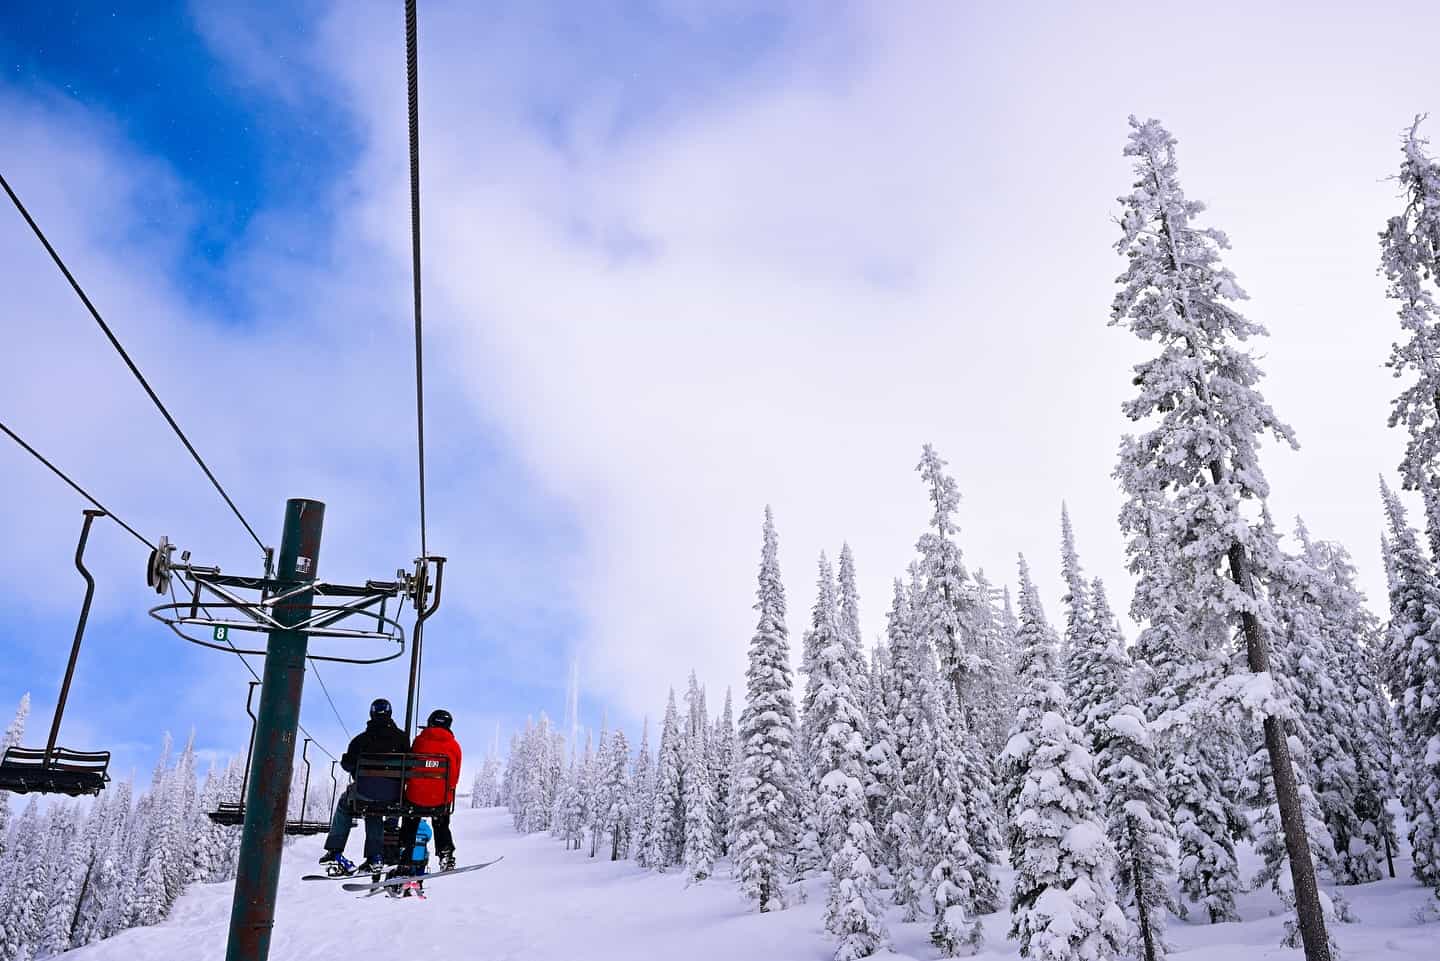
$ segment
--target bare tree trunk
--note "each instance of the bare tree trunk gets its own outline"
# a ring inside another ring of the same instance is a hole
[[[1143,940],[1145,961],[1157,961],[1156,945],[1149,918],[1149,909],[1145,899],[1145,875],[1140,854],[1134,819],[1127,816],[1126,822],[1131,844],[1131,867],[1134,879],[1134,887],[1139,926]]]
[[[1331,953],[1303,816],[1296,779],[1286,737],[1279,718],[1272,715],[1265,718],[1263,728],[1291,873],[1299,925],[1306,961],[1331,961]],[[1268,643],[1257,618],[1252,612],[1242,612],[1241,619],[1246,642],[1248,665],[1253,673],[1269,672]],[[1255,596],[1247,555],[1243,546],[1236,541],[1228,552],[1232,578],[1245,594]]]

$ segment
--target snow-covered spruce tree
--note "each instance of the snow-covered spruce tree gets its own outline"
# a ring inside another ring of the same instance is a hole
[[[1409,339],[1394,345],[1387,364],[1398,379],[1412,373],[1416,379],[1393,401],[1389,423],[1391,427],[1404,424],[1410,436],[1400,470],[1406,489],[1432,490],[1440,467],[1440,306],[1437,302],[1437,283],[1440,279],[1440,163],[1427,154],[1428,142],[1418,134],[1419,117],[1404,135],[1402,150],[1404,157],[1398,178],[1404,205],[1402,212],[1390,218],[1381,236],[1381,269],[1388,283],[1387,295],[1398,304],[1399,323]]]
[[[954,718],[960,778],[966,784],[965,803],[969,846],[982,862],[997,860],[1000,841],[999,817],[993,805],[994,775],[990,759],[981,757],[981,735],[987,720],[987,703],[995,697],[996,677],[987,661],[996,655],[989,626],[988,598],[984,598],[964,567],[961,551],[952,536],[959,532],[954,520],[960,497],[957,484],[944,470],[946,463],[930,445],[925,445],[917,470],[926,486],[932,509],[929,528],[916,542],[920,557],[911,598],[911,664],[921,682],[935,676],[938,658],[938,679],[954,693],[953,701],[938,688],[922,699],[932,739],[945,720],[949,703],[959,715]],[[999,907],[986,876],[976,876],[976,909],[985,914]]]
[[[647,714],[642,726],[642,736],[630,780],[631,792],[629,806],[631,814],[630,827],[631,847],[635,861],[640,867],[653,867],[648,860],[652,835],[654,807],[654,768],[649,743],[649,727]]]
[[[840,939],[835,957],[844,961],[869,956],[884,942],[886,936],[875,871],[876,836],[868,815],[865,785],[868,775],[865,738],[866,719],[861,701],[862,693],[852,674],[857,651],[839,630],[831,630],[828,622],[835,609],[828,567],[822,554],[813,633],[824,640],[815,650],[810,680],[814,690],[811,761],[818,776],[818,825],[830,873],[825,921],[827,929]]]
[[[1405,804],[1409,815],[1414,877],[1440,894],[1440,586],[1429,558],[1425,557],[1398,497],[1382,481],[1382,492],[1389,528],[1389,566],[1392,572],[1390,644],[1392,663],[1391,693],[1394,698],[1398,727],[1406,743],[1402,754],[1410,759]]]
[[[920,554],[920,592],[911,600],[914,635],[932,647],[938,657],[942,676],[952,685],[962,705],[967,705],[978,663],[978,653],[973,648],[970,619],[975,603],[975,594],[958,545],[952,538],[959,531],[953,519],[961,498],[956,481],[945,472],[946,463],[930,444],[925,444],[917,469],[926,487],[932,510],[928,530],[918,539],[917,548]]]
[[[1000,762],[1001,778],[1002,814],[1012,826],[1006,837],[1013,840],[1014,806],[1020,793],[1033,746],[1024,733],[1038,729],[1044,711],[1050,709],[1050,700],[1035,701],[1036,695],[1050,695],[1046,685],[1031,685],[1031,679],[1038,676],[1052,681],[1059,675],[1056,660],[1057,636],[1045,617],[1037,590],[1031,578],[1027,562],[1022,555],[1019,560],[1019,601],[1016,669],[1021,684],[1020,699],[1007,743]]]
[[[699,883],[712,875],[716,858],[714,831],[711,814],[714,804],[714,790],[710,774],[708,743],[708,723],[704,706],[704,696],[692,671],[686,698],[690,708],[690,719],[681,744],[683,799],[684,855],[687,883]]]
[[[869,677],[866,671],[856,669],[865,667],[867,662],[860,625],[859,595],[854,557],[848,542],[844,542],[840,551],[837,573],[838,596],[837,601],[837,626],[846,645],[851,665],[852,679],[861,703],[868,699]]]
[[[970,712],[974,725],[973,733],[985,758],[994,759],[1003,749],[1014,712],[1014,688],[1010,657],[1010,640],[1006,633],[1005,621],[996,606],[999,597],[981,569],[974,572],[976,603],[973,616],[974,635],[978,657],[973,701]]]
[[[1251,548],[1252,530],[1240,510],[1243,499],[1264,500],[1269,488],[1257,456],[1257,444],[1266,433],[1295,446],[1292,430],[1278,419],[1255,387],[1262,374],[1242,342],[1265,331],[1229,305],[1245,296],[1219,258],[1228,241],[1222,232],[1192,223],[1204,206],[1186,198],[1179,182],[1174,139],[1158,122],[1131,120],[1132,131],[1124,153],[1135,160],[1136,183],[1123,199],[1122,238],[1116,245],[1129,261],[1113,306],[1111,324],[1126,327],[1144,341],[1159,341],[1159,354],[1135,367],[1139,396],[1123,405],[1130,420],[1150,422],[1151,430],[1123,444],[1118,476],[1132,502],[1152,497],[1168,498],[1184,550],[1180,559],[1185,590],[1201,605],[1243,633],[1249,671],[1260,676],[1269,671],[1268,641],[1256,610],[1266,570],[1256,570]],[[1325,961],[1331,955],[1288,743],[1279,719],[1272,714],[1262,723],[1290,860],[1301,933],[1308,961]],[[1131,527],[1125,532],[1134,539],[1144,533]]]
[[[1295,534],[1299,555],[1285,556],[1271,585],[1272,605],[1280,621],[1277,642],[1277,679],[1284,684],[1295,719],[1289,731],[1301,741],[1296,753],[1298,771],[1310,785],[1332,845],[1331,850],[1316,857],[1341,884],[1355,884],[1380,878],[1378,836],[1363,811],[1361,773],[1373,765],[1375,758],[1365,758],[1355,693],[1358,679],[1347,674],[1342,649],[1360,644],[1364,621],[1350,605],[1360,603],[1358,593],[1343,594],[1328,570],[1333,555],[1312,540],[1303,522],[1297,519]]]
[[[623,731],[617,727],[611,738],[600,796],[604,805],[603,830],[610,838],[610,860],[615,861],[627,857],[631,841],[630,834],[632,788],[628,775],[630,762],[628,741]]]
[[[835,770],[849,745],[837,742],[832,726],[839,724],[847,739],[852,731],[863,747],[864,728],[862,718],[840,714],[858,708],[850,674],[850,652],[837,624],[838,608],[834,577],[828,560],[822,551],[818,562],[817,595],[812,612],[811,626],[804,638],[806,687],[802,703],[801,731],[812,789],[816,797],[813,828],[824,862],[828,863],[848,829],[849,813],[834,810],[835,799],[828,797],[822,782]]]
[[[715,835],[715,849],[720,856],[728,855],[729,849],[731,811],[733,804],[733,788],[736,759],[736,740],[731,690],[727,687],[723,711],[712,731],[709,743],[711,777],[714,788],[714,803],[711,817]]]
[[[769,506],[766,510],[756,608],[761,616],[750,645],[745,707],[740,720],[741,761],[736,786],[735,829],[732,854],[741,891],[764,912],[784,906],[781,867],[785,851],[796,833],[792,818],[794,763],[795,711],[783,585],[778,564],[778,540]]]
[[[966,762],[968,745],[964,743],[957,730],[960,713],[954,702],[954,690],[939,684],[934,696],[943,696],[950,703],[934,708],[935,724],[930,742],[932,753],[925,780],[926,811],[922,831],[921,849],[926,867],[926,879],[932,916],[931,941],[945,957],[955,957],[963,951],[974,953],[983,941],[983,929],[976,917],[982,902],[992,911],[995,907],[987,903],[998,899],[998,890],[990,871],[990,864],[969,844],[970,814],[966,801],[974,789]]]
[[[1091,735],[1097,744],[1096,769],[1103,791],[1107,832],[1117,848],[1116,893],[1132,922],[1132,954],[1147,961],[1158,961],[1166,956],[1167,947],[1163,938],[1168,914],[1177,908],[1170,889],[1176,873],[1171,852],[1177,840],[1143,712],[1132,704],[1121,703],[1107,716],[1098,720],[1099,730]]]
[[[32,797],[17,820],[13,832],[0,900],[6,910],[0,918],[0,961],[28,961],[39,938],[43,921],[45,892],[33,879],[44,875],[47,836],[38,812],[38,800]]]
[[[1182,895],[1203,904],[1211,923],[1238,920],[1234,897],[1241,888],[1233,840],[1247,822],[1226,787],[1226,774],[1232,767],[1232,746],[1239,740],[1231,719],[1210,713],[1188,714],[1225,672],[1229,650],[1208,649],[1203,618],[1197,617],[1174,572],[1171,558],[1178,553],[1172,539],[1167,511],[1153,494],[1129,503],[1121,522],[1143,532],[1127,545],[1131,570],[1139,576],[1131,609],[1133,619],[1145,622],[1134,648],[1136,682],[1155,745],[1179,841],[1177,873]],[[1182,918],[1188,915],[1186,900],[1176,904]]]
[[[1100,577],[1086,586],[1091,612],[1082,638],[1072,648],[1068,667],[1072,709],[1095,760],[1107,830],[1117,854],[1115,877],[1118,898],[1132,923],[1132,952],[1146,961],[1157,961],[1166,955],[1164,932],[1167,912],[1177,909],[1169,890],[1176,871],[1170,851],[1176,838],[1143,711],[1136,704],[1133,670]]]
[[[1055,634],[1046,622],[1023,556],[1020,560],[1020,673],[1022,684],[1020,712],[1001,760],[1005,775],[1011,822],[1009,840],[1012,863],[1016,872],[1011,902],[1012,920],[1011,936],[1018,938],[1022,957],[1059,961],[1080,958],[1102,961],[1120,956],[1128,937],[1128,922],[1116,899],[1113,877],[1116,856],[1099,813],[1099,788],[1082,732],[1068,721],[1065,695],[1058,681]]]
[[[892,695],[890,707],[890,725],[894,733],[897,769],[891,791],[881,807],[883,842],[893,857],[893,901],[904,908],[904,921],[914,921],[920,917],[925,883],[923,853],[921,849],[927,767],[934,754],[930,744],[931,727],[926,714],[917,666],[922,659],[916,654],[916,642],[911,633],[911,609],[908,595],[900,580],[895,579],[892,605],[887,617],[887,634]]]
[[[1340,686],[1350,709],[1349,752],[1355,767],[1356,793],[1353,804],[1362,834],[1337,841],[1345,876],[1357,883],[1380,878],[1380,855],[1386,859],[1390,876],[1394,877],[1393,854],[1397,844],[1394,821],[1385,800],[1398,795],[1393,769],[1394,744],[1391,735],[1394,720],[1389,701],[1384,694],[1378,663],[1382,632],[1379,619],[1370,612],[1357,585],[1357,575],[1348,551],[1339,543],[1322,541],[1313,546],[1322,571],[1330,583],[1332,602],[1326,614],[1328,629],[1336,640],[1336,676],[1345,680]]]
[[[894,866],[894,854],[886,838],[886,814],[897,787],[900,770],[897,739],[892,726],[892,715],[895,701],[894,680],[890,665],[890,649],[883,641],[873,648],[868,672],[870,679],[866,704],[867,727],[870,732],[866,756],[868,774],[866,782],[867,805],[871,822],[877,833],[876,865],[880,872],[884,886],[888,887]]]
[[[656,766],[650,827],[644,858],[646,866],[662,872],[668,867],[681,862],[683,856],[685,835],[684,814],[682,734],[672,687],[669,693]]]
[[[1070,653],[1088,635],[1090,617],[1088,587],[1078,556],[1072,524],[1068,512],[1068,507],[1062,500],[1061,523],[1061,569],[1067,590],[1061,599],[1066,609],[1066,625],[1061,640],[1059,663],[1063,676],[1068,678],[1068,665]],[[1067,691],[1073,692],[1067,684]]]
[[[557,799],[557,809],[552,821],[551,834],[563,840],[567,851],[580,849],[583,834],[585,810],[582,782],[584,770],[582,758],[572,753],[560,793]]]
[[[23,737],[25,725],[30,709],[30,695],[27,691],[22,697],[17,707],[16,713],[0,738],[0,756],[8,748],[19,744]],[[4,862],[8,839],[9,811],[9,792],[0,792],[0,863]]]
[[[796,877],[802,877],[821,869],[827,864],[846,825],[827,821],[822,810],[824,793],[820,782],[833,768],[833,759],[823,756],[834,704],[833,694],[825,704],[820,701],[821,690],[828,684],[833,686],[837,672],[848,679],[848,652],[838,624],[838,606],[834,573],[823,551],[818,562],[817,592],[810,629],[804,633],[802,671],[807,677],[800,707],[800,741],[796,748],[805,768],[805,784],[795,786],[801,791],[802,833],[797,852]]]

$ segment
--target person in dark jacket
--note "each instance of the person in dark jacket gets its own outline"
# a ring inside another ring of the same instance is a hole
[[[353,738],[340,760],[340,766],[353,776],[356,772],[357,760],[361,755],[403,753],[408,750],[407,737],[394,723],[392,706],[388,700],[379,697],[370,706],[370,717],[365,729]],[[348,811],[357,791],[363,793],[364,785],[357,780],[347,790],[337,805],[320,863],[337,865],[338,873],[351,873],[351,866],[343,853],[355,821]],[[377,815],[366,815],[365,820],[364,862],[353,872],[358,873],[372,873],[380,871],[383,865],[384,819]]]
[[[459,781],[462,754],[460,746],[451,731],[453,719],[449,711],[438,709],[430,714],[426,726],[416,735],[411,754],[444,756],[449,764],[446,778],[411,778],[406,785],[406,801],[417,807],[436,808],[453,806],[456,788]],[[440,870],[452,870],[455,866],[455,851],[448,813],[435,813],[430,816]],[[400,850],[407,853],[413,848],[421,816],[408,816],[403,819],[400,834]]]

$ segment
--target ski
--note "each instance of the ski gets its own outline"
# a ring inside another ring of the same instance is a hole
[[[384,888],[401,886],[415,882],[426,882],[436,879],[483,869],[503,860],[502,856],[491,861],[458,867],[454,869],[416,876],[412,875],[400,876],[373,883],[355,882],[342,885],[343,890],[353,892],[374,892]]]

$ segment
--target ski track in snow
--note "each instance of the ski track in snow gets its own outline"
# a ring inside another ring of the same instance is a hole
[[[271,958],[275,961],[328,961],[352,951],[383,958],[463,957],[496,961],[631,961],[661,957],[716,961],[829,961],[835,942],[821,929],[826,890],[823,880],[806,883],[807,901],[784,911],[759,916],[742,899],[722,863],[715,878],[687,888],[680,873],[654,874],[626,861],[592,860],[545,834],[522,836],[513,831],[508,813],[500,809],[457,812],[453,826],[462,863],[505,855],[500,865],[428,884],[428,900],[364,897],[341,891],[338,885],[299,880],[314,870],[322,839],[298,841],[285,848]],[[1437,958],[1437,902],[1408,876],[1409,863],[1397,862],[1398,878],[1343,890],[1360,922],[1335,926],[1344,961]],[[71,961],[222,961],[234,886],[227,883],[191,885],[162,925],[128,930],[113,938],[60,956]],[[1253,961],[1303,958],[1300,951],[1281,947],[1285,918],[1279,900],[1267,889],[1241,897],[1242,923],[1218,925],[1170,921],[1171,957],[1187,961]],[[894,910],[888,919],[894,952],[877,958],[935,959],[926,923],[902,924]],[[987,945],[977,958],[1019,958],[1015,943],[1005,940],[1009,917],[1003,912],[985,919]],[[1241,863],[1243,876],[1251,876],[1259,863],[1245,847]],[[1415,920],[1428,904],[1429,924]]]

